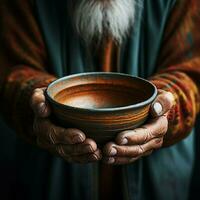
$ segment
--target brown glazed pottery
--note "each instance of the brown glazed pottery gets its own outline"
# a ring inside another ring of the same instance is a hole
[[[112,141],[119,132],[126,130],[134,129],[144,123],[148,116],[150,105],[156,97],[157,93],[156,87],[148,81],[141,78],[119,73],[103,72],[92,72],[90,73],[84,73],[67,76],[56,80],[49,85],[46,91],[46,96],[52,108],[52,113],[53,117],[59,125],[68,128],[77,128],[83,131],[88,138],[94,139],[97,143],[102,144],[108,141]]]

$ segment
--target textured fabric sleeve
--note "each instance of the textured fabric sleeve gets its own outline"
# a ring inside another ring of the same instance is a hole
[[[168,115],[169,125],[169,129],[164,141],[165,146],[171,145],[186,137],[194,126],[196,117],[200,110],[200,33],[199,29],[200,25],[200,14],[199,10],[200,6],[200,1],[192,0],[178,0],[173,10],[166,26],[165,32],[158,60],[158,71],[151,79],[154,84],[159,88],[172,92],[175,98],[175,104]]]
[[[33,144],[35,139],[32,130],[33,114],[29,105],[30,97],[34,88],[47,86],[54,78],[54,76],[48,73],[47,67],[49,66],[45,46],[34,13],[32,5],[28,0],[14,0],[16,1],[1,0],[0,7],[0,75],[0,108],[1,114],[12,128],[21,136]]]

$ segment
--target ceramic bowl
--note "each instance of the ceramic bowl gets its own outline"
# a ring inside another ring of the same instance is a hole
[[[52,113],[53,117],[59,125],[68,128],[77,128],[83,131],[88,138],[92,138],[98,143],[103,143],[114,140],[115,136],[121,131],[133,129],[143,124],[148,116],[151,103],[153,102],[157,95],[157,89],[153,84],[146,80],[141,78],[119,73],[93,72],[89,73],[84,73],[72,75],[57,79],[48,86],[46,92],[46,96],[52,108]]]

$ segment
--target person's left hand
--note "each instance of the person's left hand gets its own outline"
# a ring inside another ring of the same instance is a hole
[[[154,102],[151,107],[151,113],[152,119],[146,124],[141,127],[137,128],[133,130],[129,130],[119,133],[115,141],[117,143],[111,142],[106,144],[103,149],[104,155],[103,161],[108,164],[127,164],[131,163],[144,156],[151,154],[153,150],[162,147],[164,137],[168,129],[168,124],[167,113],[172,107],[174,103],[174,97],[172,93],[161,90],[159,90],[159,94]]]

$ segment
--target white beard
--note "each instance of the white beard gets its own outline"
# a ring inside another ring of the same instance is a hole
[[[137,0],[110,0],[106,1],[98,0],[79,0],[75,8],[73,17],[76,30],[83,39],[88,44],[95,38],[99,40],[105,37],[111,37],[115,41],[120,44],[127,35],[130,29],[133,25],[135,20],[135,4]]]

